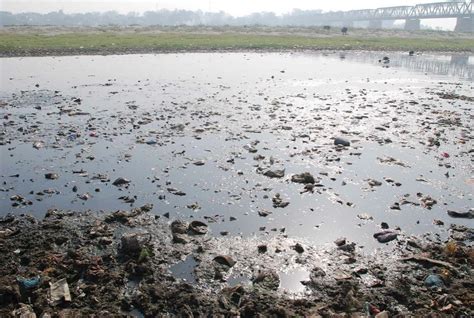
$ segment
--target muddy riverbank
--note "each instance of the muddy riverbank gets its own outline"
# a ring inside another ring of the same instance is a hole
[[[166,313],[179,316],[276,316],[280,317],[303,316],[332,316],[338,313],[360,316],[375,316],[381,312],[393,316],[415,315],[472,316],[473,249],[464,244],[464,240],[472,240],[473,232],[465,227],[452,226],[449,243],[427,242],[415,237],[400,238],[394,251],[368,257],[360,254],[357,244],[340,241],[322,250],[288,238],[282,234],[270,239],[237,239],[213,238],[207,235],[204,224],[199,232],[195,230],[195,225],[177,221],[171,222],[150,215],[151,205],[129,211],[119,211],[112,213],[78,213],[50,210],[42,221],[26,216],[15,217],[8,215],[0,220],[0,243],[3,253],[1,260],[0,314],[5,317],[34,312],[39,317],[56,317],[94,315],[104,317],[113,317],[130,315],[151,317]],[[281,289],[282,267],[296,265],[308,271],[308,277],[302,279],[306,291],[297,294],[288,293]],[[186,258],[193,257],[195,264],[190,270],[191,282],[175,278],[169,269]],[[58,291],[52,289],[59,281],[62,288]]]
[[[42,313],[151,316],[167,313],[174,315],[329,316],[338,313],[375,316],[379,311],[393,315],[472,315],[472,189],[473,135],[472,56],[464,55],[409,54],[405,52],[346,52],[306,53],[206,53],[20,58],[2,58],[0,101],[2,128],[0,135],[0,245],[6,256],[1,259],[0,315],[13,315],[14,310],[34,310],[39,317]]]

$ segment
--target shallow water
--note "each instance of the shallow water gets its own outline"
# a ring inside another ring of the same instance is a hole
[[[440,99],[437,93],[444,92],[472,96],[472,57],[457,58],[435,55],[409,57],[405,54],[390,53],[391,62],[387,65],[377,61],[387,54],[362,52],[339,54],[216,53],[22,58],[0,58],[2,71],[0,98],[9,105],[1,107],[3,118],[0,179],[2,183],[0,195],[1,215],[28,213],[41,217],[49,208],[104,211],[127,209],[149,203],[154,205],[153,213],[162,216],[169,212],[169,219],[199,219],[209,224],[211,235],[248,236],[282,233],[316,244],[327,244],[342,236],[370,250],[381,245],[371,237],[385,221],[393,228],[399,226],[406,236],[431,232],[443,238],[450,223],[470,225],[470,220],[449,218],[447,210],[465,211],[472,207],[472,101]],[[300,194],[303,185],[290,182],[290,175],[310,171],[324,185],[311,193]],[[431,210],[408,204],[395,211],[388,207],[408,194],[408,200],[419,203],[418,192],[438,200]],[[271,179],[256,172],[258,166],[269,167],[273,169],[285,168],[285,178]],[[349,149],[337,149],[333,144],[334,136],[344,136],[352,141]],[[410,167],[382,164],[377,157],[394,157]],[[285,208],[272,208],[272,197],[277,193],[290,205]],[[12,195],[20,195],[33,204],[11,207]],[[132,180],[127,188],[117,188],[111,184],[118,176]],[[59,112],[59,107],[89,113],[73,116]],[[441,142],[440,147],[428,147],[427,139],[435,135]],[[44,173],[58,172],[59,180],[45,180]],[[382,186],[369,187],[368,178],[382,181]],[[174,188],[187,194],[182,196],[172,194],[167,188]],[[125,196],[135,199],[133,205],[117,198]],[[452,118],[456,124],[442,124],[440,119]],[[109,181],[92,178],[98,174],[106,174]],[[32,147],[37,140],[45,144],[40,150]],[[373,220],[362,220],[357,216],[364,212]],[[433,219],[444,221],[444,226],[433,226]],[[384,181],[384,177],[392,178],[400,187]],[[267,217],[258,216],[261,209],[271,212]],[[254,160],[255,155],[266,156],[261,160]],[[78,197],[88,193],[87,201]],[[201,159],[205,165],[194,165]]]

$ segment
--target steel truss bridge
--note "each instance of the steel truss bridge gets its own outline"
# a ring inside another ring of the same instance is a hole
[[[381,27],[382,20],[406,20],[405,28],[411,30],[416,30],[420,28],[420,19],[454,18],[458,18],[456,29],[458,31],[469,32],[473,32],[473,0],[466,2],[462,1],[443,2],[420,4],[413,6],[402,6],[360,10],[345,11],[341,11],[324,13],[319,16],[319,21],[326,24],[341,22],[344,24],[350,24],[356,21],[369,21],[370,27]]]

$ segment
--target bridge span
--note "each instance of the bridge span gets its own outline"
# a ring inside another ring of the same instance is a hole
[[[460,32],[474,32],[473,0],[463,1],[459,1],[428,3],[415,5],[416,6],[402,6],[360,10],[342,11],[322,13],[319,18],[322,24],[340,23],[349,26],[358,21],[369,21],[369,28],[381,28],[383,20],[405,20],[405,30],[419,30],[421,25],[420,20],[425,19],[450,18],[456,18],[457,20],[455,31]]]

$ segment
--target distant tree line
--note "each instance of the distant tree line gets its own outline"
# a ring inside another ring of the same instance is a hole
[[[308,26],[317,24],[317,16],[321,14],[321,10],[303,10],[295,9],[290,13],[282,15],[277,15],[272,12],[265,12],[255,13],[241,17],[234,17],[224,12],[210,12],[179,10],[166,10],[148,11],[141,14],[134,12],[126,14],[121,14],[115,11],[66,14],[62,10],[44,14],[36,13],[20,13],[14,14],[10,12],[0,11],[0,25],[4,26],[13,25],[49,25],[82,26],[121,25],[164,25],[168,26],[187,25],[209,25],[213,26],[226,25],[234,26],[249,25],[266,25],[270,26],[283,25],[291,25]]]

